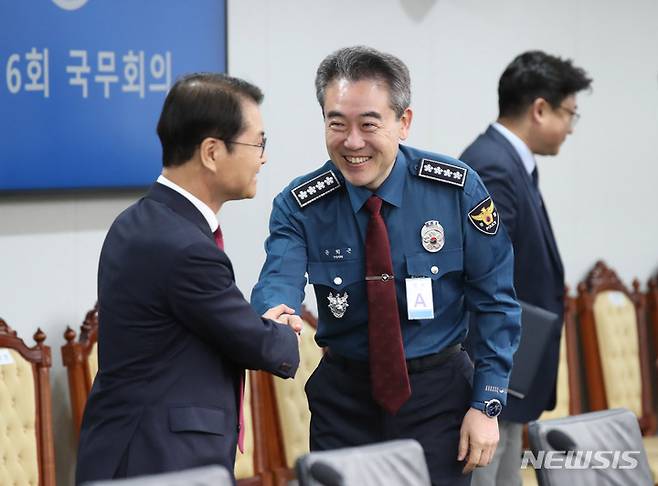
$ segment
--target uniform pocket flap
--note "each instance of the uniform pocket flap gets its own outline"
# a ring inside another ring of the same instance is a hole
[[[337,290],[341,290],[346,287],[356,282],[364,280],[364,260],[350,260],[352,261],[330,262],[308,262],[308,277],[309,283],[327,286]]]
[[[226,418],[224,410],[215,408],[197,407],[173,407],[169,409],[169,427],[172,432],[202,432],[219,435],[225,435],[226,429]]]
[[[406,257],[407,269],[408,275],[414,277],[427,277],[435,280],[450,272],[463,271],[463,250],[460,248],[449,250],[441,250],[435,253],[430,252],[408,256]]]

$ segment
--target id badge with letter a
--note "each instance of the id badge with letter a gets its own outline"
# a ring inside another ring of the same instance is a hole
[[[424,277],[422,278],[405,278],[408,315],[409,320],[434,319],[432,280]]]

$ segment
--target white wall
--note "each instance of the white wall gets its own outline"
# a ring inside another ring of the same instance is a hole
[[[619,1],[511,0],[494,2],[483,0],[380,0],[316,2],[285,0],[237,0],[229,2],[229,62],[231,74],[257,82],[267,94],[263,108],[268,136],[268,163],[260,174],[259,193],[254,200],[227,204],[220,216],[226,237],[227,250],[237,269],[238,284],[248,295],[265,256],[261,245],[267,234],[267,221],[272,198],[289,180],[318,166],[326,158],[319,107],[314,98],[313,78],[320,59],[338,47],[362,43],[396,54],[407,63],[412,73],[414,120],[409,144],[455,156],[496,116],[496,82],[505,65],[520,51],[537,48],[573,59],[594,77],[594,93],[580,95],[578,102],[582,120],[558,157],[540,160],[542,186],[571,286],[575,285],[599,257],[608,261],[627,284],[636,275],[645,284],[649,275],[658,268],[658,228],[654,214],[656,205],[653,187],[658,176],[656,139],[658,134],[658,4],[652,0]],[[73,447],[66,379],[59,350],[67,324],[78,330],[81,319],[95,301],[97,261],[102,240],[114,216],[138,197],[137,193],[117,195],[71,195],[0,198],[0,315],[23,336],[30,336],[39,325],[48,335],[47,342],[53,347],[53,386],[59,484],[71,484]]]

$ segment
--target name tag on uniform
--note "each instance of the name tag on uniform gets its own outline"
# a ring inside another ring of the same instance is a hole
[[[0,347],[0,366],[14,364],[14,360],[11,355],[10,351],[7,349],[1,349]]]
[[[434,317],[433,304],[432,281],[430,278],[406,278],[406,290],[408,313],[408,320],[433,319]]]

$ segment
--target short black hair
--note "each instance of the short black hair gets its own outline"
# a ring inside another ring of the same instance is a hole
[[[366,46],[354,46],[337,50],[325,58],[318,67],[315,80],[316,96],[321,107],[324,111],[325,88],[333,81],[337,79],[345,79],[351,82],[359,81],[365,79],[374,79],[383,81],[388,85],[389,91],[390,105],[398,118],[402,116],[404,112],[410,105],[411,100],[410,85],[410,76],[407,66],[398,58],[390,54],[384,53]]]
[[[259,88],[241,79],[218,73],[192,73],[184,76],[177,80],[166,97],[157,127],[157,132],[162,146],[164,167],[182,165],[192,157],[198,145],[207,137],[214,137],[227,141],[232,140],[245,129],[241,103],[245,100],[251,100],[258,104],[262,103],[263,93]],[[227,150],[232,151],[231,145],[227,144]]]
[[[520,115],[538,98],[544,98],[552,107],[558,107],[565,98],[578,92],[590,88],[592,80],[582,68],[574,66],[571,60],[565,60],[538,50],[523,53],[516,57],[507,67],[500,78],[498,87],[499,105],[499,117],[515,117]]]

